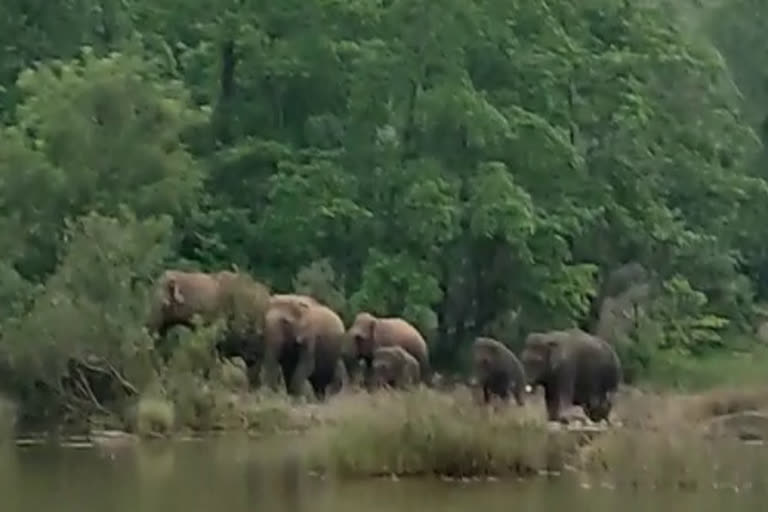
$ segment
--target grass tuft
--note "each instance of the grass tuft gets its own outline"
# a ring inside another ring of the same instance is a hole
[[[423,388],[412,392],[380,391],[372,395],[361,394],[340,396],[322,413],[328,418],[324,423],[326,429],[319,438],[313,453],[316,464],[330,468],[344,475],[415,475],[436,474],[455,477],[508,474],[526,475],[550,468],[552,455],[575,449],[576,437],[550,431],[530,408],[507,407],[499,410],[477,406],[468,393],[445,394]]]
[[[136,423],[136,432],[142,436],[157,435],[166,435],[172,432],[175,424],[175,409],[174,404],[166,400],[155,397],[142,397],[139,401],[137,406]]]

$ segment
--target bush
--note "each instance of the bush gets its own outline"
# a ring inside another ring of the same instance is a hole
[[[575,438],[550,432],[545,428],[541,411],[511,407],[496,411],[476,406],[469,394],[443,395],[428,388],[412,392],[397,392],[381,391],[373,395],[365,394],[339,397],[322,415],[328,428],[325,435],[321,437],[313,456],[316,464],[345,475],[413,475],[436,474],[452,476],[513,474],[524,475],[548,468],[553,461],[551,457],[576,448]]]
[[[93,413],[109,414],[122,409],[126,399],[138,395],[143,386],[153,378],[154,370],[151,358],[154,343],[143,326],[149,284],[167,254],[170,224],[166,219],[139,221],[128,214],[119,219],[90,214],[69,225],[67,250],[55,272],[47,281],[43,292],[37,296],[27,313],[11,322],[2,339],[7,369],[15,386],[12,390],[20,399],[21,414],[27,418],[47,413],[54,419],[68,418],[82,421]]]
[[[139,401],[137,406],[135,431],[141,435],[159,434],[164,435],[170,434],[174,429],[176,416],[174,404],[164,399],[155,397],[142,397]]]

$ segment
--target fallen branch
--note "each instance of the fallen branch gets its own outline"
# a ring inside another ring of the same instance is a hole
[[[124,389],[131,394],[138,395],[139,393],[135,386],[132,384],[124,377],[120,373],[113,365],[103,360],[100,361],[106,368],[91,364],[85,361],[80,361],[80,364],[85,368],[94,372],[106,375],[112,375]]]
[[[81,386],[81,390],[85,392],[86,396],[90,399],[93,405],[100,411],[109,415],[111,414],[109,410],[102,406],[94,394],[88,381],[81,369],[78,368],[77,371],[79,378],[79,385]]]

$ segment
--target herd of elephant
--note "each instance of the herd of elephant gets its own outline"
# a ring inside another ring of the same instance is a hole
[[[281,374],[287,394],[300,395],[308,382],[320,401],[362,369],[364,386],[369,390],[380,387],[406,388],[421,384],[430,385],[436,380],[430,367],[429,346],[417,328],[402,318],[376,316],[367,312],[359,312],[348,329],[335,311],[311,296],[298,294],[274,294],[245,274],[226,271],[210,273],[166,270],[156,284],[148,324],[149,330],[162,339],[176,325],[195,326],[195,317],[210,322],[222,317],[233,318],[233,310],[237,308],[246,325],[231,326],[216,346],[221,357],[240,357],[245,362],[252,386],[264,381],[276,388]],[[518,405],[523,406],[525,394],[539,386],[543,387],[548,420],[567,422],[562,412],[569,406],[580,406],[590,421],[608,420],[615,394],[622,378],[621,363],[613,347],[604,340],[578,329],[529,333],[519,357],[501,342],[488,337],[478,337],[472,342],[473,382],[481,389],[485,403],[496,397],[505,402],[512,396]],[[247,300],[233,300],[236,291]]]

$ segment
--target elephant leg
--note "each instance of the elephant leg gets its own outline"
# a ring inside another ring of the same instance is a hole
[[[318,381],[318,379],[310,379],[310,384],[315,395],[318,401],[325,401],[327,394],[327,389],[325,383]]]
[[[277,392],[279,387],[279,375],[282,370],[285,373],[278,356],[278,351],[272,347],[268,347],[265,353],[260,372],[262,381],[273,391]]]
[[[483,400],[486,405],[490,402],[491,396],[490,388],[486,385],[482,385],[483,396]]]
[[[299,349],[300,351],[291,377],[286,376],[286,382],[289,394],[296,396],[302,395],[304,384],[308,380],[314,369],[314,362],[315,357],[313,343],[307,343]]]
[[[568,408],[572,406],[574,402],[574,388],[572,379],[565,378],[560,380],[560,390],[559,388],[560,398],[559,402],[561,408]],[[560,422],[566,424],[568,423],[568,419],[561,413]]]
[[[335,394],[346,388],[350,385],[350,376],[346,366],[342,360],[338,360],[335,365],[332,379],[330,385],[331,388],[330,393]]]
[[[590,396],[587,405],[583,406],[584,412],[591,421],[596,423],[604,419],[610,425],[609,417],[612,406],[612,399],[607,394],[603,393],[604,394]]]
[[[335,381],[341,377],[336,375],[338,370],[335,364],[330,367],[324,363],[318,368],[318,364],[316,361],[313,373],[309,379],[311,385],[316,398],[320,401],[324,401],[330,392],[333,392],[333,388],[335,388]]]
[[[262,384],[262,378],[261,365],[256,361],[246,361],[246,373],[250,387],[253,389],[260,387]]]
[[[419,365],[420,381],[426,385],[429,385],[432,381],[432,371],[430,363],[428,357],[418,358]]]
[[[524,392],[524,385],[521,383],[516,383],[514,386],[514,397],[517,405],[521,407],[525,405]]]
[[[373,390],[374,384],[373,365],[372,358],[364,358],[363,379],[363,385],[365,389],[369,392]]]
[[[508,386],[504,385],[506,386],[500,386],[497,393],[502,403],[505,404],[508,402],[509,398],[509,390]]]
[[[548,421],[554,421],[558,422],[562,421],[561,412],[561,395],[555,387],[551,385],[545,385],[545,400],[547,411],[547,415]]]

